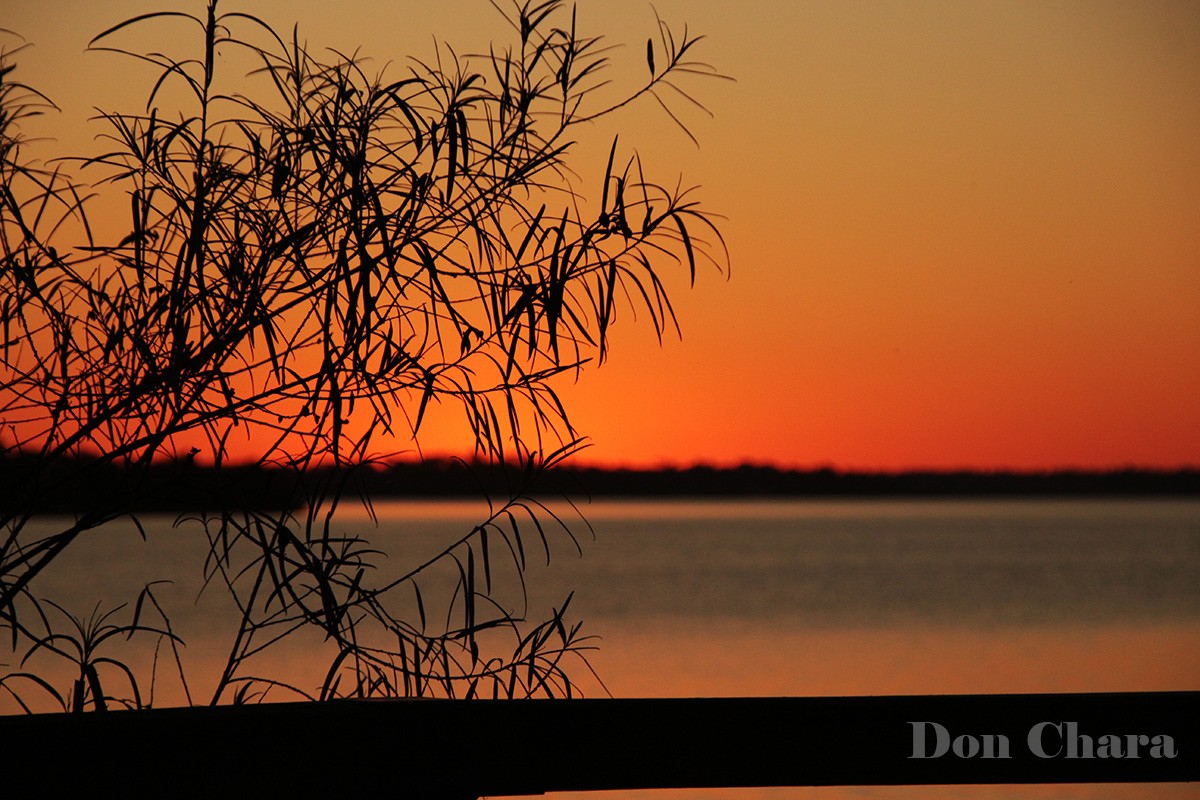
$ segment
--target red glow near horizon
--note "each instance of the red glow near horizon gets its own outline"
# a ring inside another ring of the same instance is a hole
[[[726,3],[669,1],[655,5],[661,16],[707,34],[702,56],[738,80],[696,87],[715,117],[688,118],[702,146],[697,149],[652,106],[633,108],[617,124],[666,182],[702,183],[698,199],[729,218],[723,229],[732,257],[732,278],[701,272],[695,291],[671,278],[684,338],[659,345],[632,317],[620,320],[610,363],[559,389],[579,433],[594,443],[575,462],[613,466],[763,463],[865,470],[938,469],[1170,468],[1200,465],[1200,234],[1200,155],[1194,135],[1200,124],[1200,14],[1188,4],[1103,5],[1103,13],[1070,7],[932,5],[902,8],[774,4],[755,14],[734,13]],[[129,0],[109,8],[15,0],[4,23],[32,41],[19,76],[60,102],[64,114],[46,130],[63,142],[88,142],[96,130],[83,122],[96,99],[80,75],[104,73],[104,97],[138,105],[144,73],[122,73],[107,56],[82,53],[89,38],[114,21],[157,6]],[[314,44],[356,42],[383,64],[401,47],[428,53],[428,34],[486,43],[491,10],[467,3],[397,43],[390,25],[362,25],[395,13],[368,0],[356,0],[343,12],[263,2],[255,11],[289,28],[295,15]],[[580,24],[609,31],[616,41],[640,41],[653,18],[632,1],[617,8],[581,3]],[[470,455],[470,445],[450,412],[423,431],[422,453]],[[400,431],[379,450],[413,451],[415,444]],[[233,443],[234,459],[253,458],[254,444]]]

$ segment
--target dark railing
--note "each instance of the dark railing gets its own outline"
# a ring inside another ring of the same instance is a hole
[[[776,786],[1171,782],[1200,780],[1200,692],[856,697],[477,701],[358,701],[0,717],[3,794],[114,790],[127,797],[352,796],[368,792],[394,797],[455,798],[603,789]]]

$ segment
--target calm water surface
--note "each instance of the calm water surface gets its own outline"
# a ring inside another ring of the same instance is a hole
[[[579,671],[586,693],[622,696],[713,696],[991,692],[1200,690],[1200,501],[1051,500],[734,502],[730,501],[603,501],[581,507],[588,524],[561,508],[584,554],[558,525],[546,527],[552,561],[548,569],[536,534],[530,541],[530,614],[536,615],[575,591],[571,606],[601,648],[590,658],[605,687]],[[158,576],[177,580],[162,592],[189,643],[189,660],[219,659],[225,630],[219,604],[194,605],[197,537],[186,525],[175,529],[166,517],[149,520],[150,543],[142,544],[131,530],[100,534],[44,583],[41,592],[91,607],[96,590],[116,596]],[[386,569],[399,573],[478,523],[485,506],[464,502],[395,502],[380,505],[378,528],[365,515],[349,516],[344,524],[390,554]],[[984,787],[621,793],[622,797],[668,800],[776,798],[913,797],[1132,798],[1200,796],[1191,786]],[[279,668],[305,672],[304,651],[282,653]]]

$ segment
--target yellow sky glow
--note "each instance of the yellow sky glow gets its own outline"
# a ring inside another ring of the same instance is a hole
[[[722,215],[733,266],[729,282],[711,270],[691,293],[674,280],[684,337],[659,349],[650,330],[622,318],[610,362],[562,391],[575,422],[595,443],[584,460],[631,464],[748,461],[864,468],[949,467],[1175,466],[1200,464],[1200,36],[1200,7],[1188,2],[755,2],[658,0],[660,17],[708,35],[700,55],[737,82],[699,82],[692,87],[715,117],[680,107],[702,146],[695,148],[651,102],[631,110],[581,148],[581,175],[599,171],[614,129],[638,150],[663,183],[701,184],[701,199]],[[64,113],[37,130],[68,150],[97,132],[82,125],[92,106],[139,108],[146,77],[106,54],[84,54],[88,39],[116,21],[160,7],[141,0],[110,2],[8,0],[1,23],[33,42],[16,76],[52,96]],[[300,5],[276,1],[255,3],[252,10],[285,31],[296,18],[311,42],[364,51],[382,61],[431,52],[433,35],[478,50],[495,34],[499,16],[485,0],[399,5],[370,0]],[[581,1],[580,26],[632,44],[616,53],[615,79],[645,65],[639,43],[654,30],[649,3]],[[450,433],[427,449],[454,449]]]

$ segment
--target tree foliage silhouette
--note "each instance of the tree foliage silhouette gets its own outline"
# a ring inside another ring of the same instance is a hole
[[[0,389],[5,454],[37,454],[22,485],[9,488],[0,531],[0,617],[12,649],[65,650],[55,607],[37,597],[38,577],[75,542],[134,512],[147,468],[155,459],[200,456],[222,466],[242,438],[254,442],[259,462],[311,475],[317,466],[345,467],[304,483],[301,510],[264,507],[206,513],[179,522],[203,530],[209,543],[204,579],[233,596],[242,619],[211,701],[248,700],[274,682],[250,671],[255,654],[302,628],[316,627],[332,646],[321,688],[306,696],[528,696],[572,693],[564,657],[580,652],[582,637],[561,610],[533,624],[491,596],[499,562],[522,574],[531,536],[543,544],[558,519],[527,494],[532,480],[582,446],[553,387],[556,378],[607,357],[610,329],[620,313],[637,312],[660,334],[676,323],[663,271],[724,265],[724,248],[711,216],[687,192],[660,185],[614,139],[596,195],[581,191],[567,161],[575,136],[638,98],[653,98],[679,124],[667,101],[688,96],[684,79],[718,75],[691,55],[700,38],[659,23],[645,82],[616,97],[606,88],[609,51],[601,39],[578,34],[575,11],[553,0],[502,8],[512,42],[470,59],[441,44],[431,61],[411,60],[400,76],[373,75],[359,56],[314,54],[295,31],[282,36],[253,14],[224,11],[212,0],[200,16],[171,10],[141,15],[102,31],[91,44],[150,64],[156,72],[143,113],[103,113],[105,152],[48,166],[24,160],[20,124],[51,103],[12,78],[12,52],[0,62],[0,288],[3,337]],[[399,580],[373,581],[376,552],[359,538],[340,532],[335,511],[350,494],[352,469],[373,462],[381,435],[403,430],[418,438],[432,404],[459,406],[479,456],[521,467],[510,497],[490,501],[490,516]],[[114,464],[124,469],[126,487],[53,530],[30,523],[44,506]],[[80,681],[63,693],[26,671],[0,683],[14,693],[16,676],[37,683],[67,709],[111,706],[77,620]],[[191,28],[203,44],[197,57],[180,59],[120,45],[139,30],[164,23]],[[125,626],[107,620],[105,631],[175,638],[148,588]],[[128,204],[127,228],[113,244],[92,233],[90,196]],[[424,612],[429,572],[453,565],[445,625]],[[218,56],[239,50],[258,64],[249,76],[222,74]],[[143,705],[131,672],[121,674],[134,688],[125,705]],[[164,624],[142,621],[152,607]]]

